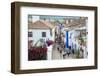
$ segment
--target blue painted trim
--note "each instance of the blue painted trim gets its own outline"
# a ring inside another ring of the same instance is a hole
[[[67,30],[66,32],[66,48],[70,47],[69,46],[68,44],[69,44],[68,32]]]

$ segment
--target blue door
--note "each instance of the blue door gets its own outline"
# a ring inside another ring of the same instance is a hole
[[[67,30],[66,32],[66,48],[70,47],[69,46],[68,44],[69,44],[68,32]]]

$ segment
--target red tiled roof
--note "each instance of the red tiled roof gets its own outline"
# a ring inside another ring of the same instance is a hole
[[[39,20],[33,23],[29,22],[28,25],[28,29],[51,29],[55,27],[50,23],[46,21]]]

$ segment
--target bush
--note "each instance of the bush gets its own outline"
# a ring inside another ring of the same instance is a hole
[[[47,52],[47,48],[35,47],[34,47],[28,50],[28,60],[46,60]]]

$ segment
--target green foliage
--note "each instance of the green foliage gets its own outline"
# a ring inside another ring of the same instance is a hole
[[[80,49],[76,50],[76,58],[80,58],[80,54],[79,50]]]

